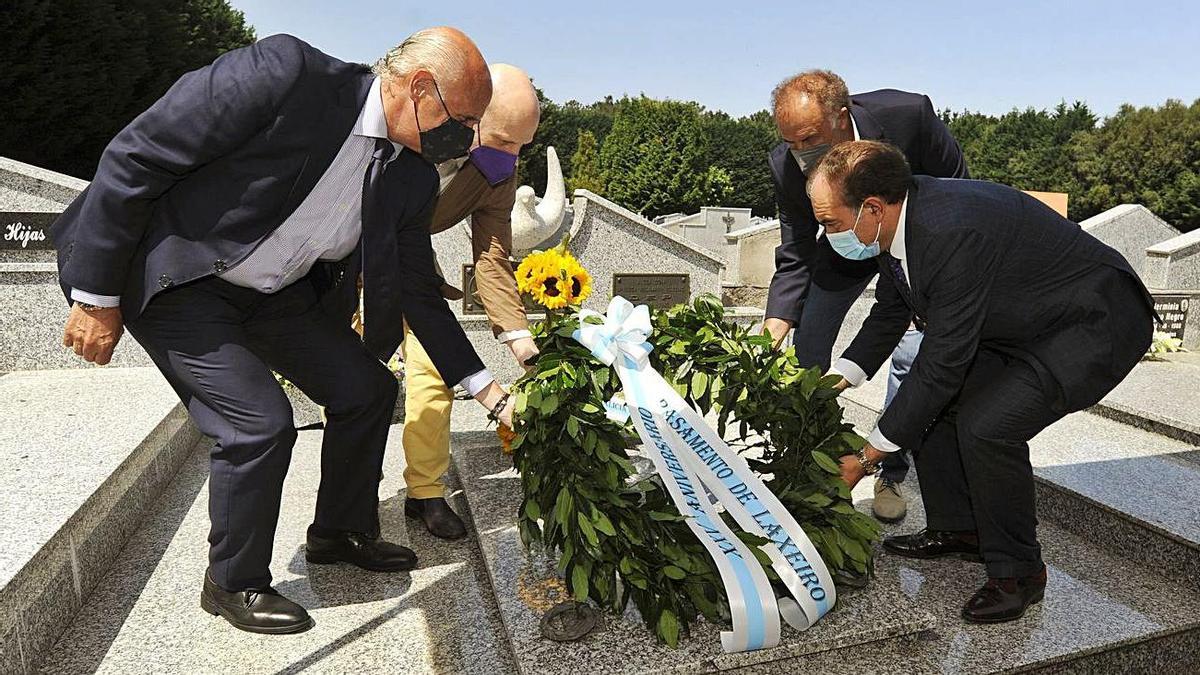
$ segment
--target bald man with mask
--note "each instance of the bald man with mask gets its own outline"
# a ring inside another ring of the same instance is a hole
[[[431,225],[432,233],[442,232],[470,217],[475,277],[480,297],[496,338],[506,344],[515,359],[523,366],[537,353],[509,259],[512,239],[510,219],[518,183],[515,174],[518,151],[532,141],[539,122],[540,108],[536,92],[527,74],[514,66],[498,64],[490,66],[493,96],[481,120],[475,142],[468,156],[439,163],[440,194]],[[406,396],[403,441],[406,458],[404,474],[407,488],[405,514],[422,521],[431,534],[445,539],[459,539],[467,533],[464,524],[447,504],[442,476],[448,469],[450,420],[453,393],[417,337],[406,329],[404,343]],[[463,292],[443,283],[443,295],[450,300],[461,300]]]

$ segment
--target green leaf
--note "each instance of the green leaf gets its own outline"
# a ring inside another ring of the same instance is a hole
[[[540,509],[536,501],[537,500],[530,499],[525,502],[524,513],[531,520],[536,521],[540,516]]]
[[[577,439],[579,435],[579,422],[577,418],[571,415],[568,419],[566,426],[567,431],[570,436]]]
[[[664,575],[671,579],[680,580],[685,578],[687,574],[684,570],[674,565],[667,565],[662,570]]]
[[[824,470],[829,473],[840,476],[841,472],[838,464],[826,454],[816,451],[811,451],[810,454],[819,466]]]
[[[802,500],[819,508],[829,505],[833,500],[828,496],[820,492],[809,495]]]
[[[592,522],[596,530],[610,536],[616,536],[616,531],[611,521],[603,512],[596,510],[593,515]]]
[[[539,407],[540,412],[544,415],[552,414],[558,408],[559,400],[557,394],[552,393],[543,398]]]
[[[678,619],[672,611],[664,608],[661,613],[657,624],[657,632],[667,645],[673,648],[677,647],[680,629]]]
[[[581,406],[580,410],[584,413],[591,414],[595,413],[600,412],[600,408],[596,405],[592,403],[586,403]]]
[[[692,395],[697,398],[704,396],[707,390],[709,378],[705,371],[697,370],[692,374],[691,383]]]
[[[591,545],[594,547],[599,545],[599,539],[595,529],[589,519],[581,512],[577,514],[577,521],[581,531]]]
[[[570,515],[573,505],[571,496],[566,487],[560,488],[556,501],[555,510],[556,520],[565,527],[570,522]]]
[[[680,514],[657,511],[650,511],[648,514],[652,520],[661,521],[670,521],[681,520]]]
[[[572,568],[572,589],[574,599],[579,602],[585,602],[588,596],[589,584],[589,574],[587,569],[583,565],[577,564]]]

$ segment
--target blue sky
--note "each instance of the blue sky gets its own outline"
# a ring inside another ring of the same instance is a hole
[[[457,26],[472,36],[490,61],[520,64],[552,100],[590,102],[608,95],[644,93],[653,97],[699,101],[707,107],[740,116],[766,107],[772,87],[781,78],[805,68],[828,67],[843,76],[852,92],[888,87],[928,93],[937,107],[1001,113],[1016,107],[1050,108],[1062,100],[1084,100],[1101,116],[1113,113],[1122,102],[1155,106],[1172,97],[1189,103],[1200,96],[1200,2],[1034,2],[1027,0],[976,2],[714,2],[595,1],[591,2],[452,2],[407,3],[394,0],[232,0],[262,36],[288,31],[341,58],[369,63],[417,28],[443,24]]]

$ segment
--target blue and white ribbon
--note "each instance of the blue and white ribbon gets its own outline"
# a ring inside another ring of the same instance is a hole
[[[631,416],[647,451],[680,513],[686,516],[689,526],[714,559],[729,599],[734,630],[722,632],[722,646],[726,652],[748,651],[775,646],[780,641],[781,619],[800,631],[814,624],[836,603],[836,590],[826,566],[802,528],[748,466],[649,364],[651,324],[648,308],[615,296],[604,315],[584,309],[579,313],[580,327],[573,336],[600,361],[615,368],[624,389],[625,405],[612,400],[606,406],[606,414],[617,422]],[[730,530],[703,491],[707,488],[742,529],[770,540],[763,548],[791,597],[777,598],[764,572],[747,545]],[[602,323],[587,323],[587,318],[599,318]]]

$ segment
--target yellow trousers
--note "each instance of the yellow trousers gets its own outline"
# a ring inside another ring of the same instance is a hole
[[[442,497],[446,494],[443,477],[449,467],[451,409],[453,402],[453,391],[444,382],[430,358],[413,333],[405,326],[402,347],[405,363],[405,418],[402,439],[407,465],[404,474],[408,497],[420,499]]]

